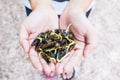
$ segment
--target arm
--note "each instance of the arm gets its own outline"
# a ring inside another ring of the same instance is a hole
[[[76,10],[80,9],[79,8],[85,13],[86,13],[88,9],[94,0],[70,0],[70,4],[69,4],[71,8],[78,8]]]
[[[32,12],[25,20],[21,25],[20,28],[20,39],[19,37],[20,43],[26,54],[27,52],[29,57],[29,58],[32,64],[39,72],[43,72],[48,76],[52,76],[51,73],[52,72],[54,73],[55,72],[55,68],[54,63],[47,64],[47,62],[43,59],[41,55],[37,55],[39,54],[35,51],[34,47],[31,47],[31,44],[38,34],[42,32],[46,32],[48,30],[57,29],[58,27],[58,18],[56,12],[52,6],[51,2],[49,1],[51,0],[30,0],[31,5],[33,10]]]
[[[62,13],[61,17],[60,18],[60,29],[66,29],[69,24],[73,24],[72,25],[70,28],[71,31],[73,32],[75,39],[76,44],[73,50],[74,51],[71,51],[72,56],[69,56],[60,63],[57,64],[57,73],[60,74],[62,73],[62,75],[64,79],[68,78],[69,79],[71,77],[74,67],[76,67],[79,63],[82,57],[88,57],[91,52],[95,49],[96,45],[96,40],[97,42],[96,38],[97,39],[95,31],[92,24],[89,21],[85,15],[85,14],[87,11],[93,0],[70,0],[70,1]]]
[[[38,7],[46,5],[47,6],[52,6],[51,0],[30,0],[30,4],[31,4],[33,10]]]

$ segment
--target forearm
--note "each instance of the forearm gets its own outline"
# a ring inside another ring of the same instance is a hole
[[[31,4],[33,10],[38,7],[43,6],[52,6],[51,0],[30,0],[30,4]]]
[[[70,0],[70,5],[72,8],[81,8],[84,13],[88,12],[87,11],[87,10],[91,4],[92,4],[93,0]],[[77,10],[78,9],[76,9],[76,10]]]

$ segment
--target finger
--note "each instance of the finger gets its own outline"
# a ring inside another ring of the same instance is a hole
[[[29,42],[31,48],[33,46],[31,46],[33,43],[35,39],[36,41],[35,37],[34,39],[30,39]]]
[[[56,68],[57,73],[59,74],[63,73],[63,69],[64,67],[68,62],[72,55],[73,51],[71,51],[70,54],[68,52],[69,55],[64,58],[60,63],[57,63]]]
[[[80,60],[82,57],[84,47],[84,43],[81,42],[81,43],[76,44],[74,50],[75,50],[72,55],[71,59],[69,61],[65,66],[64,68],[64,72],[67,72],[67,76],[70,76],[73,71],[74,66],[76,66],[80,61]]]
[[[62,78],[65,80],[67,77],[65,73],[62,73]]]
[[[71,69],[72,67],[77,65],[80,61],[82,57],[84,48],[84,43],[81,42],[80,44],[76,44],[74,50],[73,54],[71,58],[67,64],[66,69],[67,67]]]
[[[65,73],[66,73],[64,70],[64,68],[69,61],[69,60],[72,56],[73,50],[72,50],[69,55],[64,58],[59,64],[58,62],[56,66],[58,67],[56,69],[58,74],[63,74],[61,75],[63,79],[66,79],[67,77]]]
[[[49,65],[51,69],[51,71],[50,76],[54,76],[55,74],[55,65],[52,61],[50,64],[49,62]]]
[[[52,72],[56,71],[55,70],[55,65],[52,61],[50,64],[49,62],[49,65],[51,69]]]
[[[67,79],[71,78],[73,74],[73,70],[72,69],[70,73],[66,75]]]
[[[47,63],[42,57],[43,56],[39,55],[39,59],[41,63],[43,68],[43,73],[44,71],[45,75],[49,76],[51,72],[51,68],[50,67]]]
[[[61,63],[57,63],[56,68],[56,70],[58,74],[62,74],[63,72],[63,68],[67,61],[67,60]]]
[[[63,69],[63,77],[64,79],[68,78],[68,79],[72,76],[73,70],[73,64],[72,66],[70,60],[68,63],[70,64],[66,64]],[[72,57],[71,56],[71,58],[72,58]]]
[[[66,79],[70,79],[71,80],[70,78],[74,77],[74,69],[75,68],[71,69],[69,73],[67,71],[66,78]]]
[[[70,78],[73,72],[73,67],[69,65],[66,64],[64,67],[63,77],[64,79],[68,78],[69,80],[69,76]],[[68,68],[68,66],[69,66],[69,67]]]
[[[29,46],[28,36],[29,36],[25,28],[25,27],[22,26],[20,29],[20,36],[19,41],[21,45],[25,52],[26,53],[30,52],[29,51],[30,45]]]
[[[84,50],[84,54],[83,55],[85,58],[95,49],[97,41],[97,37],[95,32],[92,27],[90,30],[89,28],[90,32],[89,30],[86,36],[86,45]]]
[[[39,60],[39,58],[37,52],[33,49],[35,48],[31,48],[30,50],[29,57],[31,62],[35,69],[39,71],[40,73],[42,70],[42,65]]]
[[[31,33],[29,37],[29,40],[31,40],[35,39],[40,32],[33,32],[35,33]]]

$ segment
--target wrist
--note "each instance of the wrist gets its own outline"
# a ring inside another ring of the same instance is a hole
[[[30,0],[30,3],[33,10],[40,7],[44,7],[42,8],[48,7],[48,6],[53,8],[51,1],[52,0]]]
[[[85,14],[90,6],[94,0],[70,0],[69,4],[69,8],[71,9],[78,10],[76,11],[81,10],[82,10],[84,14]]]

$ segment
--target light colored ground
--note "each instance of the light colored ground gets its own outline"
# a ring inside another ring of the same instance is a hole
[[[96,0],[96,3],[93,11],[89,19],[92,23],[98,34],[98,44],[97,49],[93,52],[91,56],[85,60],[82,60],[82,65],[77,70],[78,72],[75,80],[120,80],[120,4],[119,6],[120,0]],[[27,55],[25,54],[24,54],[19,45],[18,39],[19,33],[19,29],[18,27],[20,24],[25,18],[25,12],[24,7],[21,0],[0,0],[0,80],[47,80],[39,74],[32,66],[28,59]]]

